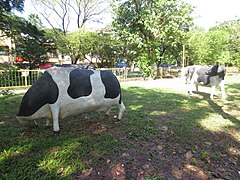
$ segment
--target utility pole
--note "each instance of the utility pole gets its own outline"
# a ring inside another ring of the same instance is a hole
[[[182,60],[182,66],[184,69],[185,63],[185,45],[183,45],[183,49]]]
[[[185,59],[185,45],[183,45],[183,49],[182,58],[182,66],[181,77],[184,77],[185,71],[184,73]]]

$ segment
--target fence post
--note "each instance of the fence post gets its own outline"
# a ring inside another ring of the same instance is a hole
[[[24,77],[24,86],[27,87],[28,86],[27,79],[28,74],[29,76],[29,71],[22,71],[21,74],[22,72],[22,77]]]
[[[27,87],[27,76],[24,76],[25,83],[25,87]]]

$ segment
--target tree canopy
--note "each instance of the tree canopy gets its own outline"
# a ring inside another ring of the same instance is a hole
[[[144,76],[154,75],[153,67],[158,69],[161,63],[175,64],[183,61],[182,58],[183,45],[186,45],[186,52],[188,61],[192,64],[213,64],[218,63],[228,65],[232,65],[240,67],[240,52],[239,43],[240,21],[236,20],[224,22],[206,31],[199,28],[193,28],[193,19],[191,14],[194,8],[188,4],[180,0],[136,0],[114,1],[113,7],[113,20],[112,27],[108,27],[107,33],[101,32],[88,32],[83,26],[94,17],[97,22],[103,13],[108,11],[111,1],[95,0],[76,0],[72,1],[68,0],[32,0],[35,6],[38,10],[41,16],[35,14],[31,14],[28,19],[21,18],[15,15],[13,10],[19,11],[23,11],[24,4],[24,0],[17,1],[13,0],[4,0],[0,5],[0,24],[1,36],[7,36],[11,38],[12,42],[16,44],[16,51],[10,49],[10,55],[17,54],[30,62],[34,62],[38,63],[47,60],[46,53],[54,51],[71,57],[72,63],[76,63],[80,60],[87,60],[91,62],[95,59],[100,62],[100,66],[107,65],[113,65],[118,61],[126,61],[130,64],[136,62],[142,70]],[[41,17],[42,17],[53,27],[50,29],[44,29]],[[69,31],[69,26],[75,26],[79,29],[75,31]]]
[[[221,24],[206,31],[202,29],[197,28],[193,30],[189,33],[188,45],[189,57],[191,63],[196,64],[207,64],[207,65],[219,63],[220,64],[240,66],[239,60],[240,56],[240,50],[239,45],[240,41],[239,39],[240,25],[239,21],[233,20],[235,21],[231,21],[225,22]]]
[[[24,7],[24,0],[1,0],[0,7],[0,14],[4,12],[11,12],[12,10],[23,11]]]
[[[16,20],[15,21],[19,23],[15,29],[19,31],[15,31],[14,34],[13,38],[16,45],[16,55],[31,63],[38,64],[42,62],[42,61],[46,61],[48,60],[47,55],[45,43],[47,42],[47,40],[45,36],[44,31],[40,29],[29,21],[19,17],[16,16],[12,18]]]
[[[180,57],[181,48],[185,38],[185,34],[189,29],[192,25],[192,20],[191,13],[193,9],[190,5],[181,1],[175,0],[129,0],[124,2],[117,7],[115,11],[115,15],[113,23],[114,29],[119,37],[129,45],[135,44],[137,48],[133,50],[135,50],[137,55],[138,55],[136,60],[140,66],[140,67],[144,68],[145,74],[147,75],[151,74],[151,64],[156,64],[157,68],[164,61],[171,63],[176,62]]]
[[[9,0],[7,1],[3,1],[0,6],[1,10],[0,17],[1,17],[0,24],[0,30],[2,31],[1,36],[4,38],[9,37],[11,41],[11,44],[15,44],[15,49],[13,46],[9,47],[10,61],[12,62],[13,57],[17,55],[27,61],[32,62],[38,63],[43,60],[47,60],[46,55],[46,49],[44,45],[45,38],[44,37],[44,33],[42,29],[38,26],[40,21],[37,15],[30,15],[29,20],[18,16],[11,12],[12,10],[23,11],[24,0],[15,1]]]

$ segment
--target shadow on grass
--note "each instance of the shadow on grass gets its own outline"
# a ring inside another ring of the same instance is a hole
[[[234,110],[240,112],[240,104],[239,106],[240,98],[240,83],[231,83],[226,85],[228,98],[227,101],[228,99],[228,108],[230,111]]]
[[[240,101],[240,96],[235,96],[240,93],[240,87],[237,91],[236,86],[237,88],[238,84],[234,84],[232,85],[228,85],[228,89],[236,89],[235,91],[230,91],[229,90],[228,95],[226,100],[219,99],[219,97],[214,97],[214,100],[209,99],[209,94],[203,92],[199,92],[197,93],[203,97],[208,103],[214,111],[216,113],[222,116],[223,119],[227,119],[231,121],[237,129],[240,128],[240,121],[239,117],[240,113],[239,114],[240,108],[238,105]],[[230,112],[234,110],[238,112],[236,114]],[[231,113],[230,115],[228,112],[228,111]],[[240,86],[240,84],[238,85]],[[238,119],[237,117],[238,115]]]
[[[46,130],[41,126],[37,128],[29,130],[24,129],[15,121],[15,115],[17,111],[21,100],[19,95],[1,97],[0,101],[4,103],[0,107],[3,114],[0,126],[0,135],[1,139],[0,146],[0,163],[1,175],[3,179],[15,178],[28,179],[34,178],[41,179],[66,178],[79,179],[83,178],[90,179],[111,179],[122,176],[127,179],[148,178],[180,179],[193,178],[203,179],[210,178],[227,178],[234,179],[238,177],[237,167],[238,159],[238,155],[235,151],[239,142],[234,136],[234,132],[239,130],[239,120],[224,111],[218,102],[210,101],[207,95],[202,98],[197,98],[189,97],[183,94],[157,89],[147,89],[136,87],[123,88],[123,100],[127,109],[125,116],[123,121],[119,122],[111,118],[106,118],[103,113],[90,113],[64,119],[61,123],[61,135],[56,137],[52,136],[52,129]],[[213,131],[208,129],[203,123],[203,121],[211,121],[211,117],[216,115],[232,122],[231,131]],[[88,170],[89,175],[80,172],[84,169]],[[111,115],[115,114],[119,111],[114,109]],[[187,153],[192,155],[186,156]]]

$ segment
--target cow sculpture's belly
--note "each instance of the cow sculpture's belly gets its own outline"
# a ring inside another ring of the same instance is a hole
[[[116,100],[112,99],[113,100],[95,99],[94,99],[90,97],[88,98],[81,98],[74,100],[68,100],[62,103],[61,104],[59,107],[59,118],[62,119],[66,117],[71,115],[75,115],[87,112],[98,111],[105,111],[109,109],[112,106],[116,104]]]
[[[219,84],[222,80],[219,76],[215,76],[209,77],[208,81],[207,79],[206,81],[207,77],[205,77],[205,79],[202,77],[196,76],[194,82],[199,85],[211,87],[212,86],[218,86]]]

